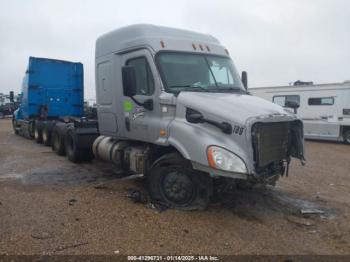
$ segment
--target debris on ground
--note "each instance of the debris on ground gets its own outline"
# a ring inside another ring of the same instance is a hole
[[[146,195],[139,190],[137,189],[129,189],[127,190],[127,194],[126,196],[131,199],[135,203],[143,203],[143,204],[147,203],[148,200]]]
[[[79,243],[75,244],[62,246],[55,249],[55,251],[62,251],[67,249],[74,248],[81,246],[86,245],[89,243],[87,242],[82,242],[84,243]]]
[[[53,238],[53,235],[47,232],[39,232],[37,233],[32,233],[31,236],[32,238],[42,240],[49,239]]]
[[[77,200],[73,198],[69,200],[69,205],[72,206],[74,205],[75,202],[76,204]]]
[[[301,214],[305,215],[314,214],[324,214],[325,212],[325,211],[318,209],[302,209],[300,210]]]
[[[161,212],[162,212],[170,208],[171,207],[166,204],[161,202],[155,201],[153,201],[147,204],[147,206],[148,208],[153,209],[160,213]]]
[[[290,222],[300,226],[305,226],[309,227],[310,226],[314,226],[315,224],[311,221],[305,218],[295,216],[289,215],[291,216],[286,216],[286,219]]]

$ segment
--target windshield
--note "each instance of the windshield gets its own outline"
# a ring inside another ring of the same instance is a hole
[[[190,91],[227,92],[226,91],[245,91],[242,85],[240,78],[235,69],[231,59],[227,57],[216,56],[212,55],[181,53],[174,52],[168,53],[164,52],[159,54],[157,58],[163,77],[163,81],[167,91],[171,92]]]

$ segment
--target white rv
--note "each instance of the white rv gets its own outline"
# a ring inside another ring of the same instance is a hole
[[[283,106],[288,111],[293,110],[287,107],[289,103],[295,103],[300,104],[296,114],[304,121],[304,134],[305,138],[314,139],[318,139],[338,141],[343,141],[350,145],[350,80],[343,83],[324,84],[312,85],[314,84],[305,85],[281,86],[272,87],[250,88],[249,91],[254,95]]]

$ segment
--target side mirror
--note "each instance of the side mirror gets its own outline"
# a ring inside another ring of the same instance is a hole
[[[285,103],[285,107],[291,108],[294,109],[294,112],[296,115],[297,111],[297,110],[300,106],[299,102],[295,101],[286,101]]]
[[[242,73],[241,80],[246,90],[248,89],[248,78],[247,73],[246,71],[242,71]]]
[[[186,119],[189,123],[193,123],[195,124],[204,122],[204,120],[203,115],[199,112],[188,108],[186,111]]]
[[[135,68],[131,66],[126,66],[122,67],[122,74],[123,92],[124,96],[132,97],[136,95],[136,75]]]
[[[296,101],[286,101],[285,103],[285,107],[287,107],[291,108],[296,109],[300,107],[300,104]]]

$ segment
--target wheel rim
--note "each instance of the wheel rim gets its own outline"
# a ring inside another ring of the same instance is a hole
[[[176,204],[181,205],[185,204],[192,200],[194,194],[194,190],[193,183],[189,176],[183,172],[179,171],[172,171],[164,176],[162,183],[162,188],[163,194],[167,200]]]

